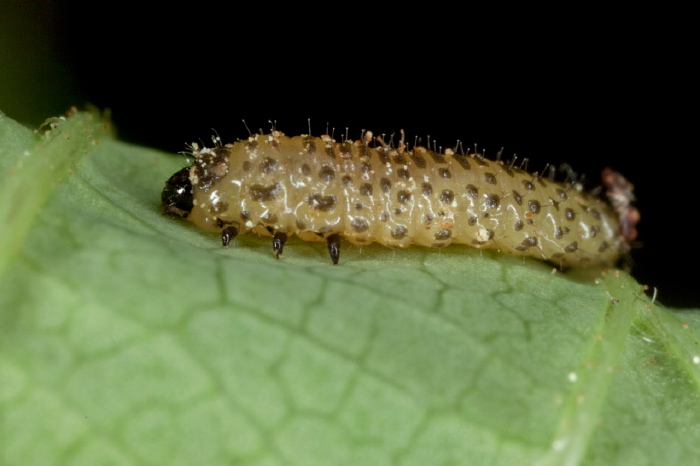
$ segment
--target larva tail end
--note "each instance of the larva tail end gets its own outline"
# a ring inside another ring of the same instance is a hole
[[[623,176],[618,172],[607,166],[602,172],[601,176],[603,185],[606,189],[606,194],[619,219],[621,235],[628,244],[635,241],[638,236],[638,232],[636,226],[639,222],[641,217],[639,210],[630,204],[636,200],[633,192],[634,186]]]

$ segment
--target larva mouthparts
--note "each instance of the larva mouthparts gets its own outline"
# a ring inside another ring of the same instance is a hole
[[[421,146],[408,149],[402,139],[399,147],[393,147],[366,131],[361,140],[338,142],[329,136],[302,135],[290,138],[277,130],[269,134],[254,134],[244,141],[207,148],[192,144],[193,164],[173,174],[162,193],[162,202],[166,213],[188,219],[204,230],[220,233],[224,247],[238,235],[249,231],[273,237],[273,250],[279,258],[289,235],[296,235],[305,240],[326,241],[333,264],[338,264],[341,237],[359,246],[376,242],[389,247],[425,246],[439,248],[455,243],[540,259],[564,267],[614,264],[636,236],[637,210],[630,206],[632,185],[611,169],[603,171],[603,181],[612,206],[599,197],[587,193],[574,183],[564,184],[525,171],[501,160],[491,161],[478,154],[463,155],[449,149],[440,153]]]

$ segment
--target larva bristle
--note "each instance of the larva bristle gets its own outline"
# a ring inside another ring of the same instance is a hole
[[[248,136],[251,136],[252,134],[249,128],[244,119],[242,119],[242,122],[248,133]]]
[[[496,162],[501,162],[502,154],[504,150],[504,147],[500,147],[502,148],[497,152],[496,157]]]
[[[529,158],[523,158],[520,165],[519,169],[524,172],[527,172],[528,170]]]
[[[517,154],[514,154],[510,162],[509,163],[509,170],[512,170],[517,160]]]
[[[556,168],[552,165],[548,163],[545,168],[545,170],[548,170],[548,174],[547,178],[549,182],[554,183],[555,181],[556,172]]]

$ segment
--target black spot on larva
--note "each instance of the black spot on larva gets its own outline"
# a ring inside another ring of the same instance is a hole
[[[496,185],[497,183],[496,179],[496,175],[492,173],[488,172],[487,171],[484,175],[486,183]]]
[[[489,213],[488,212],[484,212],[481,214],[483,218],[487,218],[489,217]]]
[[[398,154],[396,155],[395,155],[393,160],[394,164],[399,165],[405,165],[407,164],[407,160],[404,154]]]
[[[321,181],[328,182],[332,181],[335,176],[335,171],[332,167],[328,166],[323,166],[319,171],[318,175]]]
[[[251,165],[249,161],[247,160],[243,162],[242,166],[242,170],[245,172],[246,172],[250,171],[251,167]]]
[[[367,174],[371,172],[371,165],[367,163],[362,163],[361,168],[361,170],[363,174]]]
[[[266,187],[260,184],[255,184],[251,186],[249,192],[250,196],[254,201],[261,202],[265,202],[273,200],[280,192],[281,190],[279,182],[274,184]]]
[[[525,251],[531,247],[535,247],[537,244],[537,238],[535,237],[527,237],[527,238],[523,240],[520,246],[519,246],[515,248],[519,251]]]
[[[390,219],[390,215],[389,212],[385,211],[383,211],[380,215],[380,221],[385,222],[389,220]]]
[[[500,204],[500,197],[496,194],[490,194],[486,196],[485,200],[485,204],[487,208],[494,209],[498,208]]]
[[[517,191],[513,190],[512,193],[513,196],[515,201],[518,205],[522,205],[522,201],[523,201],[522,197]]]
[[[331,144],[327,144],[325,148],[325,152],[328,157],[331,158],[335,158],[335,154],[333,150],[333,145]]]
[[[445,204],[450,204],[453,202],[454,198],[454,193],[450,190],[443,190],[440,196],[440,201]]]
[[[484,155],[482,154],[474,154],[474,157],[473,157],[476,162],[477,163],[483,167],[487,167],[490,165],[489,164],[484,157]]]
[[[528,201],[528,205],[529,209],[532,213],[537,214],[540,212],[541,208],[540,202],[536,200],[532,200]]]
[[[568,227],[564,226],[563,229],[563,234],[565,235],[570,233],[570,229]]]
[[[366,219],[359,217],[357,217],[352,220],[351,225],[352,228],[355,232],[360,233],[367,231],[369,228],[369,223]]]
[[[433,192],[433,189],[431,184],[429,183],[424,183],[421,185],[422,193],[427,197],[428,197],[432,196]]]
[[[446,179],[450,179],[452,176],[450,170],[446,168],[439,168],[438,171],[438,175],[442,178]]]
[[[467,192],[469,196],[475,199],[477,199],[479,195],[478,193],[479,189],[475,186],[476,185],[470,184],[466,186]]]
[[[301,167],[301,171],[303,175],[308,176],[311,172],[311,170],[308,164],[304,163]]]
[[[352,152],[353,146],[352,142],[348,141],[344,141],[340,146],[340,152],[342,157],[344,158],[348,158],[352,156]]]
[[[447,163],[446,160],[442,154],[432,151],[428,151],[429,154],[436,164],[443,164]]]
[[[370,155],[369,148],[367,144],[368,143],[364,143],[358,146],[358,152],[360,156],[368,156]]]
[[[443,229],[435,234],[435,239],[438,240],[445,240],[451,237],[452,231],[449,229]]]
[[[411,151],[410,154],[411,158],[417,167],[423,169],[421,168],[426,168],[427,164],[425,158],[420,154],[415,151]]]
[[[575,218],[575,212],[570,208],[566,208],[565,211],[565,218],[570,221],[573,221]]]
[[[365,183],[360,186],[360,193],[363,195],[368,196],[372,196],[373,190],[372,185],[368,183]]]
[[[597,220],[599,220],[601,219],[601,215],[599,211],[593,208],[593,209],[590,210],[591,215]]]
[[[308,135],[304,137],[303,141],[304,149],[310,154],[314,154],[316,150],[315,138],[310,135]]]
[[[555,208],[556,211],[559,211],[559,206],[560,202],[554,201],[556,200],[550,198],[551,205]]]
[[[399,240],[403,239],[405,237],[408,230],[407,227],[403,226],[404,225],[400,225],[398,226],[392,230],[391,234],[392,238]]]
[[[591,237],[596,237],[599,232],[601,231],[601,227],[599,225],[595,225],[593,226],[592,226],[590,231]]]
[[[256,138],[254,139],[250,138],[245,141],[246,149],[248,151],[252,151],[258,146],[258,142]]]
[[[563,231],[561,227],[557,227],[555,230],[555,234],[554,234],[556,239],[561,239],[563,236]]]
[[[534,190],[535,190],[535,186],[532,182],[527,180],[523,180],[522,183],[524,189],[529,191]]]
[[[320,194],[310,194],[307,199],[309,205],[313,206],[317,210],[324,212],[328,212],[333,210],[337,204],[337,198],[333,195],[323,196]]]
[[[211,213],[216,212],[224,212],[228,211],[229,207],[228,203],[224,201],[220,201],[217,203],[211,203],[213,204],[206,209]]]
[[[599,248],[599,252],[602,252],[608,249],[609,245],[606,241],[604,241],[600,244]]]
[[[228,156],[229,150],[225,148],[220,147],[205,153],[200,153],[193,163],[190,169],[190,179],[197,188],[205,192],[207,191],[222,178],[228,173]]]
[[[412,196],[411,193],[405,190],[400,190],[397,194],[397,201],[403,204],[408,204],[411,200]]]
[[[352,177],[351,177],[348,175],[344,175],[342,178],[342,182],[344,186],[352,186],[353,182]]]
[[[424,216],[424,224],[426,225],[430,225],[432,222],[434,218],[432,215],[429,214]]]
[[[469,226],[473,226],[477,224],[478,218],[475,216],[471,216],[468,220],[468,224]]]
[[[567,199],[567,195],[565,190],[560,188],[558,188],[555,190],[558,196],[561,200],[565,200]]]
[[[379,158],[383,165],[391,164],[391,160],[387,152],[382,148],[381,148],[376,151],[379,157]]]
[[[385,178],[381,178],[380,181],[380,187],[384,193],[389,193],[391,189],[391,182],[389,179]]]
[[[276,224],[278,221],[278,217],[274,214],[265,212],[262,216],[261,214],[261,222],[268,224]]]
[[[394,217],[395,216],[400,216],[402,214],[402,210],[399,208],[397,208],[393,210]]]
[[[537,180],[538,184],[544,188],[548,187],[546,181],[541,177],[539,177],[535,180]]]
[[[355,206],[355,210],[359,210],[358,211],[363,209],[363,204],[361,203],[356,203]]]
[[[531,219],[526,219],[526,224],[531,225],[533,224],[533,220]]]
[[[573,242],[566,246],[564,249],[566,253],[570,253],[575,252],[578,248],[578,246],[577,241],[573,241]]]
[[[306,225],[305,224],[302,220],[298,219],[295,221],[297,229],[302,231],[306,229]]]
[[[397,170],[397,176],[402,179],[407,180],[410,178],[410,174],[408,169],[404,168],[401,168]]]
[[[273,173],[276,169],[278,165],[278,161],[272,158],[266,157],[260,162],[259,168],[260,172],[264,174],[268,174]]]
[[[515,231],[520,231],[524,228],[524,224],[523,224],[522,220],[519,220],[515,223],[514,227]]]
[[[245,221],[250,219],[251,215],[249,211],[244,211],[246,210],[242,211],[241,210],[240,215],[241,219]]]
[[[492,240],[494,238],[495,234],[495,233],[493,230],[489,229],[485,229],[485,232],[487,236],[488,240]]]
[[[470,170],[471,167],[468,158],[468,156],[461,154],[454,153],[452,156],[454,160],[455,160],[459,163],[462,168],[466,170]]]

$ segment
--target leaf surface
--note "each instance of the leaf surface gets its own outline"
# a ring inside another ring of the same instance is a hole
[[[242,236],[228,249],[221,249],[218,238],[161,214],[160,193],[167,178],[187,163],[184,158],[122,143],[104,135],[104,124],[95,116],[78,112],[38,136],[4,116],[0,120],[0,211],[5,221],[0,242],[0,394],[0,464],[183,464],[299,465],[598,464],[691,464],[700,456],[700,315],[695,311],[673,311],[653,304],[633,277],[618,271],[563,274],[542,263],[454,245],[439,251],[417,247],[398,251],[372,246],[360,249],[343,243],[340,267],[331,266],[323,244],[291,240],[281,261],[274,258],[269,238]]]

